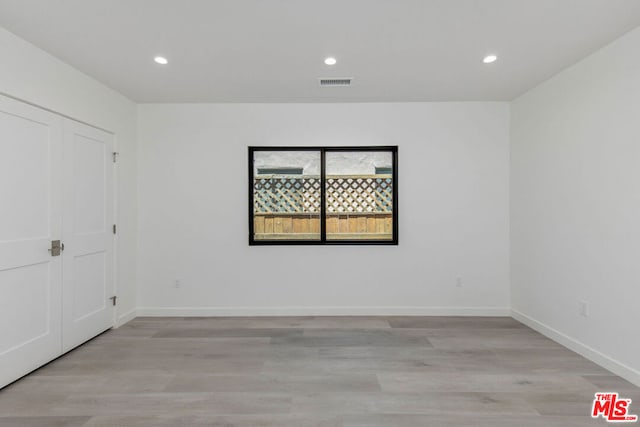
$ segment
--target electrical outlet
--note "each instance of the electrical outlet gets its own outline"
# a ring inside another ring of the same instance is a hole
[[[174,283],[174,288],[177,288],[175,289],[181,288],[182,284],[182,283],[181,279],[176,279]]]
[[[580,301],[579,304],[579,314],[584,317],[589,317],[589,303],[586,301]]]
[[[457,277],[456,282],[456,287],[463,287],[463,279],[461,277]]]

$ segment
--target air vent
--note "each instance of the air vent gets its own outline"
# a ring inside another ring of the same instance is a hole
[[[350,86],[352,81],[352,78],[319,78],[320,86],[325,87],[339,87]]]

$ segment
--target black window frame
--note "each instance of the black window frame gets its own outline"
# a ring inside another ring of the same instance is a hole
[[[399,244],[398,231],[398,145],[388,146],[248,146],[248,206],[249,228],[249,246],[258,246],[303,245],[309,246],[324,245],[340,245],[395,246]],[[274,240],[255,239],[254,218],[254,153],[258,151],[314,151],[320,153],[320,192],[321,196],[320,205],[320,240],[315,240],[282,239]],[[353,239],[327,240],[326,231],[326,156],[327,152],[392,152],[392,189],[393,193],[392,202],[392,240],[359,240]]]

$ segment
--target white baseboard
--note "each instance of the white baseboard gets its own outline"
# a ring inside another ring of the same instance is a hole
[[[391,316],[395,315],[406,316],[492,316],[509,317],[511,313],[509,307],[425,307],[385,306],[381,307],[361,306],[353,307],[137,307],[137,315],[153,317],[166,316],[188,317],[199,316],[296,316]]]
[[[123,325],[134,319],[134,318],[138,316],[137,309],[133,309],[125,313],[118,315],[115,326],[113,327],[118,328]]]
[[[515,319],[553,340],[586,358],[630,382],[640,387],[640,372],[578,341],[549,326],[538,321],[522,313],[515,310],[511,310],[511,316]]]

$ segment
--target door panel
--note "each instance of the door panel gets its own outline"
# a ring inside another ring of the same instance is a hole
[[[62,161],[62,118],[51,113],[5,97],[0,97],[0,191],[0,387],[6,385],[59,355],[61,351],[61,316],[62,264],[61,257],[52,257],[48,250],[51,246],[51,241],[60,239],[62,234],[62,199],[60,166]]]
[[[0,275],[3,285],[3,296],[10,295],[11,304],[4,307],[0,315],[0,328],[2,339],[0,343],[0,355],[19,348],[30,342],[46,335],[50,328],[50,320],[47,316],[51,302],[49,287],[51,279],[49,269],[46,262],[1,271]],[[21,325],[19,328],[14,325]]]
[[[67,351],[114,325],[114,309],[109,299],[114,293],[113,266],[113,236],[111,228],[113,223],[113,164],[111,160],[113,149],[113,135],[74,121],[64,121],[64,206],[63,231],[65,242],[63,293],[63,350]]]
[[[75,130],[73,135],[67,135],[73,137],[73,167],[75,171],[73,179],[75,183],[75,204],[73,208],[75,216],[75,230],[78,236],[89,236],[104,233],[106,225],[106,178],[105,171],[107,167],[106,163],[111,156],[111,149],[104,140],[91,139]],[[75,129],[80,126],[71,124]],[[107,134],[104,138],[110,138]]]
[[[0,118],[0,127],[2,134],[2,156],[0,156],[0,168],[3,172],[3,179],[0,183],[4,203],[0,215],[0,236],[5,240],[18,240],[48,237],[50,209],[49,203],[51,154],[50,150],[49,127],[48,123],[40,123],[27,117],[16,115],[4,111]]]
[[[78,322],[103,310],[105,310],[109,296],[106,293],[106,255],[104,251],[77,256],[74,262],[75,276],[73,294],[74,294],[73,309],[73,321]],[[101,332],[99,327],[97,332]]]

